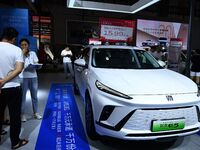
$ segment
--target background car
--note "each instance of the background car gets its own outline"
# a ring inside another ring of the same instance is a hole
[[[157,140],[165,138],[169,140],[173,138],[177,139],[179,137],[193,134],[199,131],[200,125],[200,117],[199,113],[200,107],[200,99],[197,86],[194,82],[187,77],[178,73],[162,67],[154,57],[142,48],[126,46],[105,46],[89,46],[85,48],[85,55],[80,59],[75,60],[74,70],[75,74],[74,79],[74,89],[76,94],[80,94],[84,101],[85,107],[85,121],[87,134],[91,139],[95,139],[99,136],[108,136],[126,140]]]
[[[150,46],[150,47],[154,46],[158,46],[159,45],[158,42],[156,42],[151,40],[147,40],[142,42],[142,46]]]
[[[165,37],[160,37],[158,40],[160,46],[167,47],[169,46],[169,42],[167,38]]]

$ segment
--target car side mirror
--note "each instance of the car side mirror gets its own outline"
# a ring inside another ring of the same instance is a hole
[[[165,68],[166,67],[166,63],[164,61],[158,60],[159,65]]]
[[[83,67],[87,67],[86,61],[83,59],[76,59],[74,62],[75,65]]]

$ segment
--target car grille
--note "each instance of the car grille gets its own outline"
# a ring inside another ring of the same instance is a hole
[[[152,121],[153,120],[172,119],[185,118],[185,128],[189,126],[194,125],[198,122],[197,111],[196,113],[196,108],[195,106],[193,107],[182,108],[172,109],[144,109],[136,110],[134,113],[123,127],[124,129],[133,130],[150,130],[151,125]]]

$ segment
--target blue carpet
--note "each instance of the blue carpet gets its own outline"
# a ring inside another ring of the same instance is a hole
[[[199,135],[200,137],[200,131],[196,133]]]
[[[36,145],[35,150],[90,150],[86,135],[85,134],[83,125],[80,116],[74,97],[73,93],[72,86],[71,84],[52,84],[49,94],[48,100],[46,106],[43,117]]]

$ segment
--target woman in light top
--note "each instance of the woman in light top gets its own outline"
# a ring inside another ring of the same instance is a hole
[[[26,122],[27,120],[25,114],[26,102],[26,98],[27,90],[29,89],[30,91],[32,103],[33,110],[33,114],[34,118],[39,119],[43,118],[39,115],[38,110],[38,99],[37,95],[38,87],[38,81],[36,69],[33,65],[38,63],[38,58],[35,52],[29,50],[29,43],[28,39],[24,39],[26,38],[20,40],[20,45],[23,51],[24,57],[24,69],[20,76],[22,79],[22,90],[23,92],[21,112],[21,121]]]

